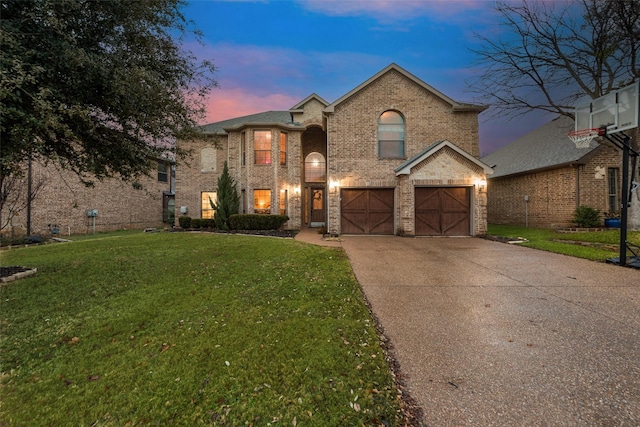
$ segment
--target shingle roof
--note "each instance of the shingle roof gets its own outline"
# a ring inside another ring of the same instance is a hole
[[[260,124],[275,123],[291,125],[296,125],[292,121],[290,111],[267,111],[250,115],[234,118],[218,122],[207,124],[200,127],[203,132],[212,133],[217,133],[226,134],[225,129],[236,127],[245,124]]]
[[[592,140],[588,148],[578,149],[567,136],[567,132],[574,130],[574,120],[563,115],[557,118],[489,155],[482,157],[481,161],[488,165],[495,165],[493,174],[491,178],[496,178],[564,165],[575,162],[579,162],[599,145]]]

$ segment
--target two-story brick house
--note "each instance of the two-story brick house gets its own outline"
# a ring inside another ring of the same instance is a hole
[[[483,234],[486,230],[486,176],[493,171],[479,160],[478,116],[486,107],[456,102],[397,65],[391,64],[331,104],[314,93],[287,111],[272,111],[232,119],[203,126],[203,138],[199,141],[182,142],[186,148],[193,149],[193,157],[178,167],[176,173],[176,216],[210,217],[214,214],[209,201],[215,199],[216,184],[225,160],[240,192],[242,213],[286,214],[291,218],[285,226],[294,229],[302,227],[324,227],[333,234],[464,235]]]

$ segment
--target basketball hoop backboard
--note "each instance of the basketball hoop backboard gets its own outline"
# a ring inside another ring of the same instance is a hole
[[[606,127],[608,134],[621,132],[638,127],[639,93],[640,81],[633,84],[612,92],[599,98],[588,101],[578,105],[575,111],[575,130],[594,129]]]

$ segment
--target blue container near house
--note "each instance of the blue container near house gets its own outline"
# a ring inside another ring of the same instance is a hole
[[[610,228],[620,228],[621,226],[621,220],[618,218],[607,218],[603,221],[605,222],[605,227]]]

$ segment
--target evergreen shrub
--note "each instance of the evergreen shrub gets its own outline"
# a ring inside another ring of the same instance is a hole
[[[211,229],[215,229],[215,221],[212,217],[211,219],[200,219],[200,227],[202,228]]]
[[[236,214],[229,217],[231,229],[236,230],[276,230],[282,227],[289,219],[289,217],[285,215],[273,215],[251,214]]]
[[[573,216],[573,220],[579,227],[586,228],[593,228],[602,226],[601,212],[598,210],[588,206],[583,205],[575,209]]]
[[[191,227],[191,224],[192,218],[188,216],[180,216],[178,220],[180,227],[184,229],[187,229]]]
[[[236,183],[229,173],[227,162],[225,160],[223,171],[217,182],[217,199],[215,203],[210,200],[211,206],[215,211],[214,217],[216,229],[224,230],[230,230],[231,226],[229,218],[233,215],[239,213],[240,200],[237,190]]]

